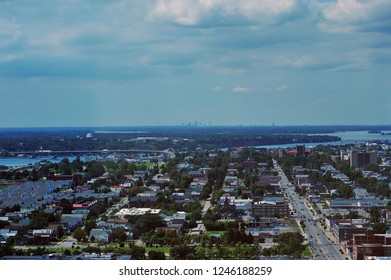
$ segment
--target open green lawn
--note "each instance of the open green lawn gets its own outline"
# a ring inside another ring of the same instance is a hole
[[[0,190],[2,190],[10,187],[11,186],[1,185],[0,186]]]
[[[306,246],[304,252],[303,250],[302,257],[305,258],[312,258],[313,256],[308,246]]]
[[[299,230],[299,226],[296,220],[291,220],[290,222],[290,226],[295,230]]]
[[[162,252],[166,254],[169,254],[170,252],[171,247],[169,246],[163,246],[161,247],[147,247],[145,248],[146,252],[147,253],[151,251],[157,251]]]
[[[136,164],[137,169],[138,168],[142,168],[151,169],[154,165],[154,163],[145,163],[141,164]]]

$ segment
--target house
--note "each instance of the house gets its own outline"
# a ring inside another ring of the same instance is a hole
[[[153,179],[155,182],[155,183],[159,185],[164,183],[166,182],[170,182],[171,180],[170,176],[166,173],[167,174],[158,174],[153,177]]]
[[[13,238],[17,236],[18,232],[17,230],[4,229],[0,229],[0,245],[5,245],[9,243],[12,237]]]
[[[152,208],[156,207],[159,203],[158,198],[157,196],[136,196],[131,198],[130,197],[128,204],[129,208],[135,207],[136,208]]]
[[[313,193],[308,193],[306,194],[307,200],[311,203],[316,203],[320,202],[321,196]]]
[[[383,208],[387,205],[387,201],[378,199],[372,199],[366,198],[368,199],[340,199],[326,200],[326,203],[327,207],[332,208],[348,208],[346,209],[353,208],[370,208],[375,206],[378,207]]]
[[[171,216],[161,215],[166,224],[166,227],[160,228],[161,230],[175,232],[176,235],[180,235],[182,232],[183,227],[186,222],[186,218],[187,216],[186,212],[176,212]]]
[[[360,186],[357,187],[353,189],[354,198],[359,199],[363,199],[368,198],[369,194],[367,190]]]
[[[72,205],[73,209],[78,210],[87,210],[91,211],[95,209],[98,204],[98,202],[96,199],[92,198],[86,198],[88,199],[82,198],[78,198],[76,203],[75,203]]]
[[[173,193],[170,197],[171,199],[176,200],[183,200],[185,197],[185,193],[180,193],[176,192],[178,193]]]
[[[161,187],[157,185],[152,185],[148,186],[148,188],[149,190],[157,193],[161,191]]]
[[[189,175],[193,178],[207,178],[207,173],[202,170],[197,170],[193,171],[189,171],[188,174]]]
[[[83,199],[88,200],[97,200],[97,205],[101,205],[106,206],[111,204],[113,200],[116,196],[116,194],[114,193],[108,192],[110,193],[92,193],[94,192],[88,193],[89,192],[85,193],[76,194],[75,197],[76,202],[78,202]]]
[[[28,244],[33,245],[49,245],[51,241],[55,239],[56,237],[55,231],[52,229],[38,229],[34,230],[30,230],[28,231],[27,240]]]
[[[30,219],[27,217],[20,220],[15,221],[17,222],[11,222],[11,224],[6,228],[17,230],[26,228],[30,223]]]
[[[88,216],[90,211],[87,209],[75,209],[71,211],[71,214],[76,214],[83,215],[83,219],[87,219]]]
[[[137,216],[149,214],[159,214],[161,210],[162,209],[143,208],[138,208],[132,207],[134,208],[124,208],[120,209],[120,211],[115,214],[115,216],[121,218],[125,218],[125,216]]]
[[[84,214],[63,214],[61,217],[61,222],[63,225],[65,233],[66,232],[70,232],[79,227],[83,226],[84,222]]]
[[[153,197],[157,195],[157,192],[155,191],[146,191],[144,192],[135,194],[137,195],[135,196],[142,197]]]
[[[148,178],[149,174],[149,172],[145,170],[136,170],[135,172],[134,170],[133,179],[136,178],[134,177],[141,178],[142,180],[146,180]]]
[[[206,230],[205,225],[201,222],[203,221],[197,221],[197,226],[195,228],[191,229],[190,234],[195,235],[200,235],[207,231]]]
[[[108,244],[110,236],[111,232],[112,231],[104,229],[96,228],[95,229],[91,229],[89,237],[90,241],[91,239],[95,241],[101,241]]]
[[[47,179],[53,181],[71,181],[76,185],[80,184],[82,181],[84,175],[82,173],[78,173],[71,175],[64,175],[56,174],[53,172],[49,172]]]
[[[263,175],[265,176],[260,176],[259,179],[256,184],[259,186],[264,186],[271,185],[277,187],[279,187],[279,180],[280,180],[278,176],[268,175]]]
[[[258,242],[263,240],[266,238],[275,238],[279,236],[280,234],[280,228],[276,227],[264,227],[266,228],[258,227],[246,227],[245,232],[246,234],[250,234],[253,236],[254,240],[254,241],[258,241]]]

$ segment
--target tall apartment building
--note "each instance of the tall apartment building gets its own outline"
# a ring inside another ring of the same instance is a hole
[[[296,156],[298,156],[303,157],[305,154],[305,146],[303,145],[297,145],[296,148],[297,153]]]
[[[351,152],[350,150],[350,166],[354,167],[355,168],[362,168],[369,164],[377,164],[378,156],[377,157],[377,152],[357,151],[352,150]]]

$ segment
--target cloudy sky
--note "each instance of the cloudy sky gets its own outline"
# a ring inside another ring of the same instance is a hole
[[[272,125],[379,124],[391,124],[391,0],[385,0],[161,0],[106,1],[102,0],[43,0],[39,1],[19,0],[0,0],[0,127],[82,126],[125,125],[178,125],[189,122],[216,125]]]

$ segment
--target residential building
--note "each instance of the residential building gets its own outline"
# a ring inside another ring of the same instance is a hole
[[[391,257],[391,234],[375,234],[372,230],[362,234],[354,234],[352,240],[353,245],[352,254],[352,258],[356,260],[362,260],[367,259],[370,257]]]
[[[357,151],[353,150],[351,151],[350,152],[350,164],[352,167],[359,168],[363,168],[369,164],[377,164],[378,157],[377,152]]]
[[[332,199],[326,200],[326,205],[330,208],[345,208],[349,209],[352,208],[370,208],[375,206],[378,207],[383,208],[387,205],[387,201],[378,199],[369,199],[371,198],[363,199],[344,199],[338,198],[336,199]]]
[[[129,199],[129,201],[128,205],[131,209],[132,207],[139,208],[151,208],[155,207],[159,204],[158,199],[158,197],[154,196],[137,196]]]
[[[90,241],[92,237],[94,241],[101,241],[107,243],[109,242],[109,239],[111,231],[105,229],[95,228],[96,229],[91,229],[89,237],[90,239]]]
[[[280,218],[289,216],[289,206],[287,202],[288,201],[269,201],[261,200],[263,201],[258,201],[253,203],[252,208],[252,213],[253,217],[257,219],[265,217],[275,217]]]

